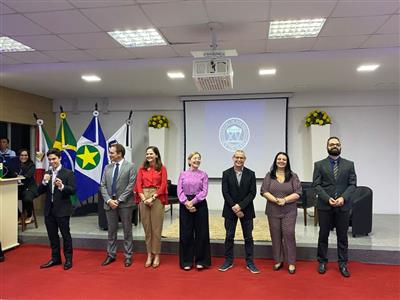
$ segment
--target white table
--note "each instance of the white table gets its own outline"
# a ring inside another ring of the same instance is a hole
[[[17,213],[18,205],[18,181],[25,178],[23,177],[12,178],[0,179],[0,240],[2,245],[2,249],[5,250],[15,247],[19,245],[18,240],[18,211]]]

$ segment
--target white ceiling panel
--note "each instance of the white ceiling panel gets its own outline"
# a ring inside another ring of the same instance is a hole
[[[198,43],[202,42],[211,41],[211,33],[209,27],[205,24],[198,24],[200,25],[184,26],[168,27],[164,27],[159,29],[161,34],[171,43]]]
[[[163,58],[176,57],[179,55],[169,46],[156,46],[154,47],[144,47],[127,49],[127,50],[135,55],[135,57],[140,58]]]
[[[142,8],[152,23],[159,27],[176,26],[199,24],[205,24],[209,22],[204,5],[203,5],[202,1],[184,1],[180,2],[158,3],[156,4],[142,5]]]
[[[61,61],[62,62],[67,62],[86,61],[97,60],[97,58],[82,50],[64,50],[60,51],[45,51],[44,53]]]
[[[68,43],[64,40],[55,35],[39,35],[35,36],[19,36],[14,39],[36,50],[61,50],[76,49],[75,47]]]
[[[355,35],[372,34],[376,32],[381,25],[390,17],[388,16],[371,16],[367,17],[358,17],[352,18],[348,17],[344,18],[331,18],[327,20],[320,33],[319,36],[332,36]]]
[[[194,44],[183,44],[171,45],[171,46],[179,56],[184,56],[182,57],[188,56],[192,56],[190,52],[193,51],[197,51],[210,50],[210,43],[198,43]]]
[[[0,25],[0,32],[4,35],[12,36],[13,35],[29,35],[48,34],[49,32],[43,28],[37,25],[22,15],[12,14],[10,15],[2,15]]]
[[[20,64],[20,62],[12,58],[0,53],[0,73],[2,70],[2,65],[11,64]]]
[[[224,23],[221,29],[216,31],[218,40],[221,41],[221,40],[225,41],[232,40],[237,41],[239,40],[244,41],[253,40],[266,39],[268,32],[268,26],[269,26],[267,22],[255,22],[251,23]]]
[[[39,13],[34,13],[26,14],[27,17],[54,33],[73,33],[96,32],[101,30],[97,27],[78,11],[74,10],[70,10],[68,11],[59,11]]]
[[[121,1],[117,0],[69,0],[70,3],[74,6],[78,8],[90,8],[105,7],[116,6],[131,5],[136,3],[136,1],[132,0],[125,0]]]
[[[378,33],[395,33],[399,34],[400,20],[400,15],[392,15],[389,19],[378,31]]]
[[[123,48],[120,48],[116,49],[89,49],[85,51],[97,58],[103,60],[112,60],[131,59],[135,59],[136,57],[133,53]]]
[[[356,1],[339,1],[331,16],[329,17],[340,17],[361,16],[365,16],[382,15],[391,14],[395,13],[398,8],[399,10],[399,1],[395,0],[361,0]]]
[[[370,36],[368,40],[363,43],[362,47],[365,48],[372,48],[377,47],[375,48],[382,47],[400,47],[400,38],[398,34],[377,34],[379,35],[374,35]]]
[[[32,52],[23,52],[11,53],[7,53],[7,57],[8,56],[19,61],[26,63],[49,63],[58,62],[58,60],[50,56],[48,56],[40,52],[36,51]]]
[[[0,2],[0,14],[6,14],[15,13],[15,11],[7,6]]]
[[[236,49],[239,55],[247,54],[262,53],[266,52],[266,46],[267,42],[264,38],[260,40],[255,40],[250,42],[252,43],[244,43],[241,41],[223,41],[218,43],[218,49]]]
[[[275,0],[271,2],[270,15],[270,19],[273,20],[299,19],[306,18],[311,18],[328,17],[331,13],[335,6],[337,1],[328,0],[320,1],[311,0],[307,1],[295,1],[291,0],[287,1]]]
[[[122,47],[121,45],[105,32],[98,32],[94,33],[70,34],[61,34],[60,37],[70,43],[76,47],[80,49],[85,49],[108,48],[118,48]]]
[[[139,7],[140,6],[121,6],[117,7],[101,8],[89,9],[85,9],[81,12],[88,17],[94,23],[101,28],[106,31],[122,30],[154,27],[152,25]]]
[[[349,36],[327,37],[322,37],[318,38],[315,44],[312,49],[313,50],[327,50],[348,49],[352,49],[360,47],[367,38],[369,36],[365,35],[359,35],[357,36]]]
[[[265,21],[268,19],[269,13],[269,1],[257,0],[259,1],[224,1],[206,0],[206,5],[207,13],[209,17],[211,22],[244,22]]]
[[[311,49],[314,44],[316,40],[316,38],[301,38],[297,39],[279,39],[267,40],[267,52],[293,52],[306,51]]]
[[[38,12],[51,11],[60,10],[73,9],[74,7],[65,0],[32,0],[26,1],[6,0],[2,1],[8,6],[20,13]]]

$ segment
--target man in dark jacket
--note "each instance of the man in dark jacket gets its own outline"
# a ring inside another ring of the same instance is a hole
[[[61,264],[60,242],[58,231],[59,229],[63,239],[65,263],[64,264],[64,270],[69,270],[72,266],[72,254],[73,256],[72,240],[70,232],[70,217],[73,211],[73,207],[69,197],[75,193],[75,178],[72,171],[61,166],[61,152],[57,149],[51,149],[47,152],[47,156],[50,166],[49,170],[45,174],[41,184],[38,189],[38,194],[46,193],[46,197],[44,213],[45,223],[52,251],[52,257],[48,262],[40,266],[40,268],[47,268]]]
[[[356,187],[356,174],[353,162],[340,157],[341,151],[341,146],[339,138],[335,137],[330,137],[327,142],[328,157],[315,163],[313,177],[313,185],[318,196],[318,202],[317,204],[320,229],[318,243],[318,259],[319,263],[318,272],[322,274],[326,273],[328,260],[327,255],[329,233],[332,228],[336,228],[339,270],[344,277],[349,277],[350,274],[347,268],[348,254],[348,240],[347,233],[349,225],[349,211],[351,207],[351,196]]]

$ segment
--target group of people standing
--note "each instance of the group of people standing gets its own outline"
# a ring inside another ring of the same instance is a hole
[[[101,266],[108,265],[116,260],[118,223],[121,219],[124,236],[124,267],[131,267],[133,254],[132,215],[134,204],[138,205],[145,236],[147,256],[144,266],[156,268],[160,265],[161,241],[164,213],[164,206],[168,204],[167,185],[167,171],[162,162],[158,148],[154,146],[147,147],[144,162],[136,172],[133,164],[124,159],[125,149],[121,144],[112,144],[109,149],[110,164],[106,166],[100,186],[106,212],[108,227],[107,255]],[[348,256],[347,232],[349,224],[349,210],[351,206],[351,196],[356,186],[356,177],[354,163],[341,157],[341,145],[338,137],[330,137],[327,142],[328,157],[314,164],[313,185],[318,196],[317,204],[320,228],[318,242],[318,272],[323,275],[327,269],[327,253],[329,232],[336,227],[339,271],[345,278],[350,276],[347,266]],[[266,200],[266,212],[270,230],[274,263],[273,270],[278,271],[287,263],[287,269],[290,274],[296,274],[296,250],[295,227],[297,215],[296,202],[302,194],[301,183],[297,174],[292,171],[288,154],[280,151],[275,157],[272,166],[262,182],[260,193]],[[202,157],[199,152],[191,152],[187,158],[188,170],[181,172],[177,183],[177,194],[180,202],[179,217],[180,222],[179,255],[180,268],[188,272],[194,268],[200,270],[211,266],[211,259],[208,210],[206,198],[208,191],[208,175],[200,167]],[[240,221],[244,239],[245,257],[247,269],[252,273],[260,273],[254,262],[253,221],[256,216],[253,201],[257,195],[256,174],[245,166],[246,156],[244,150],[236,150],[232,157],[233,165],[222,173],[222,193],[224,202],[222,214],[226,233],[224,246],[225,250],[225,260],[218,270],[224,272],[233,267],[234,257],[234,241],[237,222]],[[75,191],[75,181],[72,171],[62,167],[60,150],[50,149],[47,154],[51,168],[44,177],[36,193],[46,193],[45,222],[52,251],[52,259],[40,267],[45,268],[61,264],[60,241],[58,235],[59,229],[64,241],[65,270],[72,268],[72,241],[69,228],[69,219],[73,209],[69,198]],[[28,181],[31,171],[28,162],[21,170]],[[29,156],[27,150],[22,150],[20,157]],[[25,206],[29,215],[29,205]]]

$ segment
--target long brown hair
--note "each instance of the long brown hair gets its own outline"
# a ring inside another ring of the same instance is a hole
[[[162,167],[162,163],[161,156],[159,150],[156,146],[150,146],[146,148],[146,154],[149,149],[151,149],[155,153],[157,157],[155,159],[154,169],[157,171],[160,171]],[[150,168],[150,163],[149,163],[146,158],[143,164],[143,167],[146,169]]]

